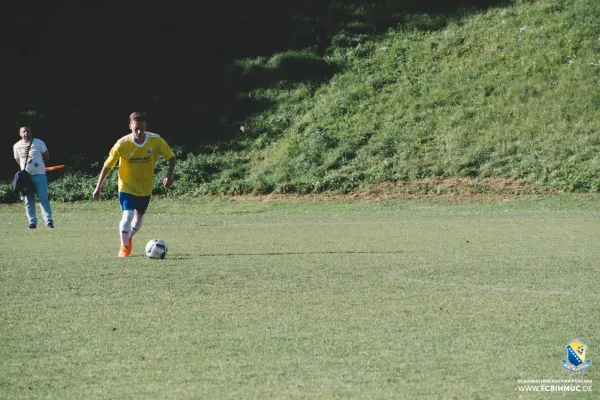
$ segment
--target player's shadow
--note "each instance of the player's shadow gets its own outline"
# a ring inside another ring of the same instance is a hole
[[[333,250],[329,251],[317,251],[295,252],[265,252],[243,253],[207,253],[195,255],[195,257],[221,257],[254,256],[276,256],[299,255],[332,255],[355,254],[402,254],[407,252],[399,250],[395,251],[374,251],[376,250],[354,251]]]
[[[172,254],[168,255],[167,259],[172,260],[190,260],[194,258],[196,258],[190,254],[184,254],[170,255]]]
[[[221,257],[263,257],[280,256],[297,255],[304,256],[321,254],[319,255],[333,255],[356,254],[402,254],[407,252],[402,250],[394,251],[349,251],[334,250],[330,251],[318,251],[296,252],[265,252],[243,253],[207,253],[195,254],[185,253],[171,254],[166,258],[169,260],[191,260],[197,258],[207,258],[212,257],[216,258]],[[129,257],[138,257],[133,255]]]

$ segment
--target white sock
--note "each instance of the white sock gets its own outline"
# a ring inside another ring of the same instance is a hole
[[[128,245],[129,240],[131,232],[131,227],[132,221],[134,217],[134,210],[123,210],[123,216],[120,222],[120,226],[121,245]]]
[[[136,213],[132,223],[132,228],[130,237],[132,237],[141,229],[143,222],[143,214],[138,214]]]

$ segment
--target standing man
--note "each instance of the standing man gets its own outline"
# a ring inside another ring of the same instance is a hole
[[[134,111],[130,116],[129,126],[131,133],[118,140],[111,150],[108,158],[105,162],[100,174],[93,196],[93,200],[99,200],[103,182],[119,160],[118,187],[120,205],[123,212],[120,227],[121,246],[118,257],[128,257],[132,250],[132,238],[141,228],[144,216],[151,197],[154,179],[154,167],[159,154],[168,160],[168,171],[163,181],[164,187],[170,187],[173,182],[173,176],[175,164],[175,155],[165,140],[157,134],[146,131],[146,117],[144,113]]]
[[[13,149],[14,157],[21,169],[25,169],[30,175],[35,187],[35,193],[30,193],[24,196],[26,212],[29,222],[28,229],[36,229],[38,221],[36,215],[35,198],[36,194],[40,204],[43,218],[47,228],[54,228],[51,206],[49,201],[48,192],[48,181],[45,172],[45,162],[49,162],[49,153],[45,143],[41,140],[33,137],[30,127],[24,126],[20,128],[19,134],[22,139],[13,145]],[[27,159],[27,165],[24,164]]]

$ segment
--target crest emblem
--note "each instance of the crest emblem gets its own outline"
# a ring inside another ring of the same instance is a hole
[[[588,346],[586,345],[578,339],[574,339],[565,347],[567,354],[567,360],[562,360],[562,365],[567,371],[575,373],[583,372],[591,366],[591,360],[586,360],[587,354]]]
[[[148,148],[148,154],[152,154],[152,148]]]

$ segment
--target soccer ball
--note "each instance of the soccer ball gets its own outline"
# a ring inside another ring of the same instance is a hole
[[[167,245],[164,240],[158,239],[152,239],[146,244],[145,251],[147,256],[152,259],[163,259],[166,257],[168,249]]]

